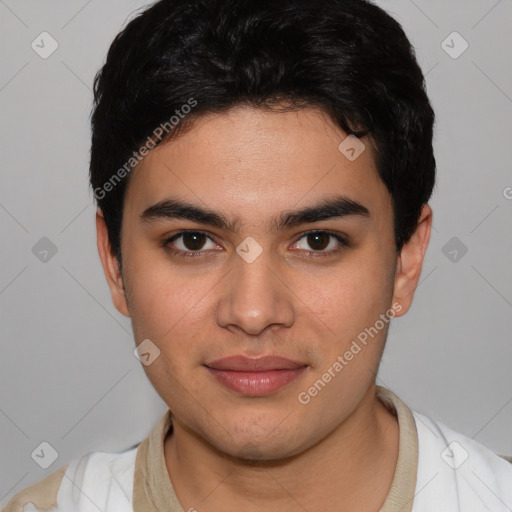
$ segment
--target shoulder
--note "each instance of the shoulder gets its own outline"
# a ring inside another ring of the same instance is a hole
[[[2,506],[1,512],[24,512],[24,504],[33,503],[39,510],[46,511],[54,510],[57,505],[57,495],[64,475],[69,465],[65,465],[60,468],[43,479],[23,489],[13,496],[7,504]]]
[[[75,459],[43,479],[17,493],[0,512],[26,512],[33,510],[53,512],[66,512],[70,510],[77,512],[89,512],[89,510],[97,510],[121,512],[132,512],[133,479],[138,445],[119,453],[92,452]]]
[[[418,434],[418,465],[416,495],[413,512],[431,509],[433,505],[443,503],[443,510],[491,510],[495,511],[508,510],[512,507],[512,464],[475,440],[453,430],[442,423],[437,422],[418,412],[412,411]]]

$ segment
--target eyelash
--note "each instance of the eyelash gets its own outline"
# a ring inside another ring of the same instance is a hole
[[[183,251],[179,249],[176,249],[169,245],[170,244],[185,234],[192,233],[203,234],[210,240],[216,244],[215,240],[206,232],[198,230],[185,230],[177,233],[171,237],[166,239],[162,242],[162,246],[170,253],[179,257],[186,258],[192,258],[203,257],[205,251],[200,250],[196,251]],[[348,240],[343,236],[338,233],[327,230],[312,230],[304,233],[298,238],[295,244],[309,235],[314,234],[326,234],[334,238],[340,243],[341,247],[327,251],[304,251],[309,255],[313,255],[313,257],[323,257],[332,256],[343,251],[345,248],[350,247]]]

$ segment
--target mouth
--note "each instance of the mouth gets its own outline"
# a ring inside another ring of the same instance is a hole
[[[293,361],[289,359],[276,356],[266,356],[258,358],[251,358],[241,356],[231,356],[210,362],[204,365],[212,376],[225,387],[240,394],[247,396],[264,396],[274,393],[303,375],[309,365],[305,363]]]

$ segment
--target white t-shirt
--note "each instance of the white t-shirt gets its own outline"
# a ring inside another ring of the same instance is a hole
[[[397,417],[400,431],[398,460],[391,488],[380,512],[438,512],[503,512],[512,510],[512,465],[510,461],[495,454],[481,444],[409,408],[390,390],[377,386],[377,397]],[[0,512],[31,512],[35,511],[60,512],[178,512],[184,512],[175,494],[165,463],[163,442],[172,424],[172,414],[169,409],[155,426],[147,438],[139,444],[120,453],[92,452],[72,461],[42,480],[17,493]]]

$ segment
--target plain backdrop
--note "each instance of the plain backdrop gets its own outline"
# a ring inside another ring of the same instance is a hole
[[[1,229],[0,294],[1,320],[0,401],[0,501],[4,500],[73,459],[90,451],[120,451],[142,440],[167,408],[153,389],[133,353],[134,345],[129,320],[118,313],[112,305],[96,249],[93,200],[88,184],[92,79],[102,63],[111,41],[135,11],[148,2],[131,0],[76,0],[70,1],[0,0],[0,39],[2,62],[0,71],[1,153],[0,223]],[[401,23],[415,47],[437,118],[435,137],[438,178],[433,200],[434,230],[412,311],[393,322],[377,383],[393,390],[412,408],[446,424],[501,454],[512,455],[512,342],[512,174],[511,170],[512,72],[511,0],[385,0],[378,2]],[[52,466],[42,469],[31,455],[45,441],[59,454]],[[55,52],[44,60],[31,46],[46,31],[59,45]]]

